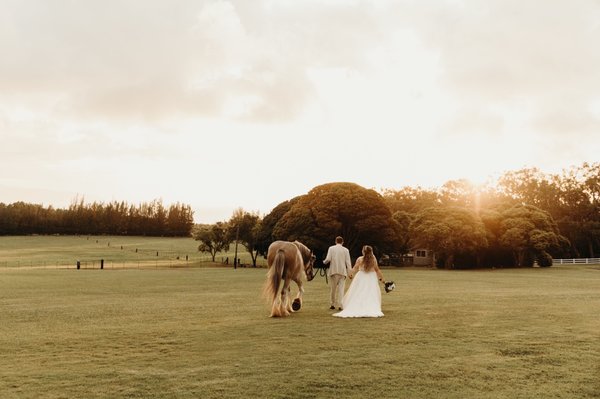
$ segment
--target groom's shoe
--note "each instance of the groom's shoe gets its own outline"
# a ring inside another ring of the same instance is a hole
[[[332,307],[331,305],[329,309],[331,310],[335,310],[335,308],[332,304]]]

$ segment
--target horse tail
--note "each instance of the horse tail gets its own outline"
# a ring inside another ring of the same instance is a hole
[[[271,301],[275,301],[277,296],[279,287],[284,273],[285,259],[285,252],[281,249],[279,249],[276,254],[272,265],[270,269],[267,278],[267,282],[264,290],[266,295]]]

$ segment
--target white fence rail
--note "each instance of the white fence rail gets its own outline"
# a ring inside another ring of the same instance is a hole
[[[573,259],[553,259],[553,264],[600,264],[600,258],[575,258]]]

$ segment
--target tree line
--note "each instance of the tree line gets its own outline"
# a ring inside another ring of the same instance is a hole
[[[0,235],[55,234],[126,235],[161,236],[190,236],[193,225],[193,211],[189,205],[178,203],[165,207],[160,199],[135,205],[116,201],[108,203],[97,202],[87,203],[82,199],[73,202],[67,209],[55,208],[51,206],[45,207],[41,205],[22,202],[17,202],[9,204],[0,203]]]
[[[353,257],[359,256],[362,245],[371,244],[379,255],[388,254],[404,255],[418,248],[434,251],[437,265],[445,268],[492,267],[520,267],[533,265],[550,266],[553,258],[597,257],[600,252],[600,163],[585,163],[556,174],[543,174],[536,167],[507,172],[494,183],[475,185],[466,180],[452,180],[437,189],[406,187],[398,190],[384,189],[379,192],[351,183],[330,183],[315,187],[306,194],[280,203],[268,214],[264,216],[238,209],[229,221],[195,227],[193,237],[200,242],[199,250],[213,254],[226,250],[235,239],[251,254],[254,262],[257,256],[265,255],[269,244],[275,240],[298,240],[308,245],[321,260],[335,236],[342,235]]]
[[[504,173],[495,183],[477,187],[465,180],[450,181],[437,190],[428,190],[408,188],[396,191],[388,190],[383,194],[395,217],[402,227],[403,239],[411,245],[423,246],[435,250],[450,264],[456,260],[463,264],[530,266],[536,261],[542,266],[551,264],[551,258],[595,258],[600,254],[600,163],[584,163],[566,170],[559,174],[544,174],[536,168],[528,168]]]

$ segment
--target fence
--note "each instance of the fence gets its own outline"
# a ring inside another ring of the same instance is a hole
[[[79,260],[69,259],[61,259],[53,261],[27,260],[0,260],[0,270],[17,269],[100,269],[147,268],[185,268],[204,267],[207,265],[221,264],[226,265],[225,260],[217,258],[214,263],[211,256],[189,256],[191,257],[168,258],[120,259],[83,259]],[[250,260],[237,267],[247,267],[252,265]],[[257,262],[257,267],[265,267],[264,262]],[[231,262],[229,267],[234,268]]]
[[[99,269],[144,268],[166,268],[196,267],[208,264],[212,264],[212,259],[197,258],[186,260],[185,258],[181,259],[162,259],[121,260],[104,259],[64,260],[50,261],[28,260],[16,260],[6,261],[0,260],[0,270],[11,269]]]
[[[600,258],[574,258],[572,259],[553,259],[553,264],[600,264]]]

